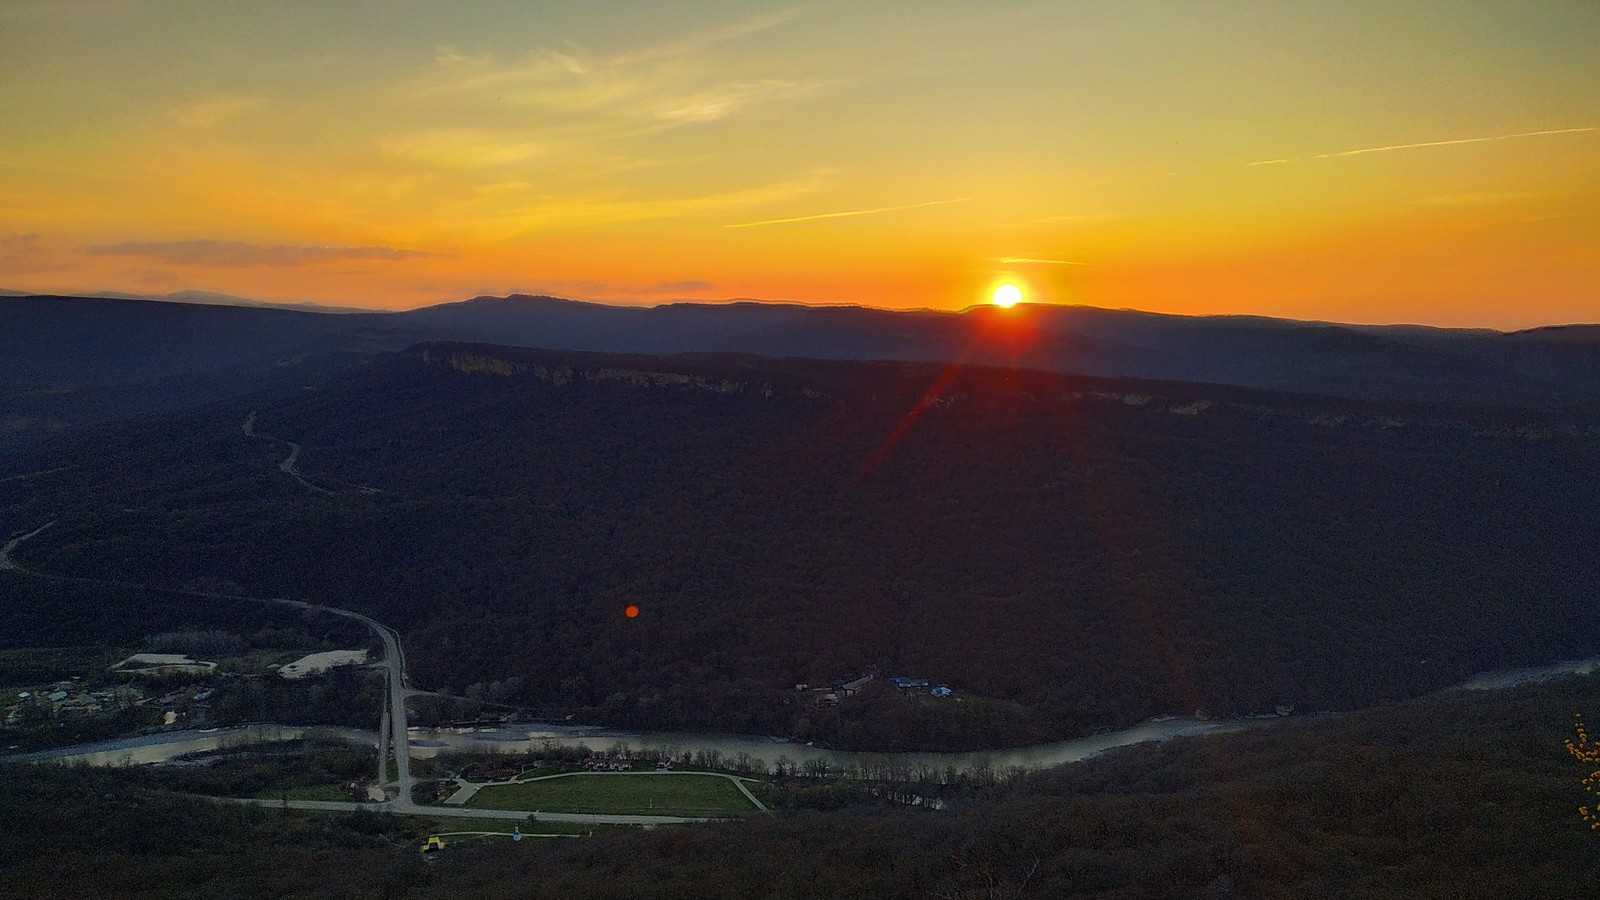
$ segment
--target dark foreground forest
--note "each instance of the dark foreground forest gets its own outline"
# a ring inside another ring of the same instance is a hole
[[[401,631],[415,681],[432,689],[526,707],[529,714],[643,727],[792,735],[844,747],[957,749],[1038,742],[1168,714],[1346,710],[1435,691],[1483,670],[1589,655],[1599,624],[1600,545],[1577,530],[1600,517],[1600,435],[1579,413],[1376,403],[1173,383],[1120,381],[1000,369],[707,356],[629,357],[442,344],[382,357],[320,389],[264,394],[165,419],[66,434],[3,461],[0,513],[14,534],[56,521],[17,553],[35,571],[247,595],[296,597],[367,612]],[[793,689],[875,672],[882,678],[833,707]],[[950,686],[952,698],[900,694],[884,681],[897,675]],[[291,441],[301,445],[294,474],[282,470]]]
[[[8,852],[0,858],[0,897],[559,898],[1196,898],[1590,898],[1600,875],[1600,840],[1579,817],[1586,771],[1562,750],[1575,712],[1600,710],[1600,679],[1588,677],[1501,692],[1454,692],[1423,701],[1320,720],[1288,720],[1259,730],[1138,746],[949,798],[944,810],[899,807],[843,791],[844,806],[828,812],[790,811],[736,822],[520,844],[502,840],[455,844],[434,864],[418,859],[422,821],[372,814],[297,814],[168,795],[141,771],[0,767],[0,831],[8,835]]]

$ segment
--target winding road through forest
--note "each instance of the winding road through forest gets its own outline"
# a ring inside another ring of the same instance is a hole
[[[12,554],[21,544],[46,530],[55,524],[55,519],[39,528],[13,539],[0,548],[0,570],[18,571],[27,574],[31,574],[12,559]]]
[[[256,431],[254,427],[258,411],[251,411],[242,424],[242,432],[247,437],[284,445],[289,448],[289,455],[277,465],[279,470],[293,478],[309,490],[319,493],[330,494],[334,493],[311,482],[298,470],[297,463],[302,447],[297,443]]]
[[[208,599],[225,599],[286,606],[345,617],[360,622],[371,630],[383,644],[386,688],[379,735],[378,783],[385,789],[386,800],[373,803],[326,801],[282,801],[277,804],[292,809],[335,811],[379,810],[400,814],[458,818],[530,820],[583,824],[658,825],[710,821],[704,818],[642,815],[555,813],[520,810],[469,809],[417,804],[412,796],[415,780],[411,772],[406,697],[427,692],[411,689],[406,671],[404,652],[397,631],[356,611],[291,599],[250,597],[152,586],[124,582],[44,573],[22,567],[13,556],[21,545],[56,524],[54,520],[10,541],[0,548],[0,568],[32,577],[76,583],[149,590],[172,595]],[[246,434],[252,436],[253,417],[246,420]],[[232,802],[264,802],[231,798],[210,798]],[[392,781],[387,777],[391,758],[396,776]]]

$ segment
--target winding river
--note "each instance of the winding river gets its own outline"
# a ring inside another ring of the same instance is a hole
[[[1055,743],[977,752],[861,752],[839,751],[768,738],[724,734],[680,732],[632,732],[598,727],[539,724],[523,724],[500,729],[468,732],[419,728],[410,729],[410,756],[429,759],[445,752],[526,752],[547,747],[585,747],[604,751],[621,744],[634,751],[717,752],[725,759],[745,755],[770,766],[783,759],[791,763],[824,762],[833,770],[870,772],[881,767],[971,770],[977,768],[1038,768],[1078,761],[1113,748],[1192,735],[1235,731],[1279,721],[1275,717],[1223,720],[1164,718],[1128,728]],[[302,727],[261,724],[222,729],[173,731],[75,746],[12,757],[17,760],[113,766],[159,763],[193,752],[309,737],[377,747],[377,734],[352,728]],[[1456,686],[1456,690],[1494,690],[1600,671],[1600,657],[1485,673]]]

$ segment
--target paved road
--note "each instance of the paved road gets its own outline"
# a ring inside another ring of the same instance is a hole
[[[728,780],[744,795],[755,808],[763,812],[771,812],[748,788],[745,782],[753,780],[727,773],[694,771],[651,771],[629,772],[584,771],[559,773],[539,776],[519,777],[497,782],[465,783],[445,801],[448,805],[464,805],[481,789],[498,785],[519,784],[565,778],[594,776],[603,777],[638,777],[695,776],[721,778]]]
[[[530,814],[543,821],[589,824],[677,824],[706,821],[711,819],[688,817],[552,813],[529,811],[474,809],[418,805],[413,798],[414,779],[411,773],[406,696],[427,692],[412,690],[407,679],[404,652],[396,631],[358,612],[291,599],[250,597],[166,588],[153,588],[172,594],[276,604],[337,615],[362,622],[381,639],[385,651],[386,699],[382,717],[384,728],[380,734],[379,783],[387,783],[387,762],[393,758],[397,774],[394,795],[382,803],[361,804],[331,801],[287,801],[288,808],[331,811],[369,809],[412,815],[526,820]],[[139,587],[130,583],[32,572],[15,564],[9,556],[20,544],[54,525],[55,520],[0,547],[0,567],[39,577],[83,583]],[[247,435],[253,423],[253,415],[245,421]],[[760,803],[740,784],[741,789],[760,807]]]
[[[290,450],[289,455],[278,464],[280,471],[292,477],[309,490],[324,494],[332,494],[333,492],[314,484],[304,477],[297,467],[297,461],[302,448],[300,444],[255,431],[254,427],[257,411],[251,411],[242,425],[242,432],[247,437],[266,440],[274,443],[286,445]]]
[[[300,601],[277,598],[269,598],[263,601],[305,609],[321,611],[359,621],[375,632],[384,645],[384,667],[387,685],[386,700],[381,719],[379,765],[379,784],[388,785],[388,761],[394,759],[397,777],[394,783],[397,794],[384,805],[389,811],[412,812],[419,808],[413,799],[414,780],[410,770],[408,723],[405,700],[410,693],[405,668],[404,654],[397,633],[390,628],[364,615],[352,611]]]
[[[474,836],[494,836],[513,837],[512,832],[468,831],[459,831],[457,832],[440,832],[435,835],[440,838]],[[550,834],[524,833],[520,836],[526,838],[541,839],[576,838],[580,835],[570,834]]]
[[[11,554],[24,542],[41,533],[55,524],[56,520],[52,521],[33,531],[13,539],[0,548],[0,570],[6,570],[26,572],[22,567],[11,558]]]
[[[4,478],[0,478],[0,483],[6,483],[12,481],[24,481],[42,477],[70,470],[76,468],[76,464],[67,466],[16,475]]]
[[[232,599],[289,606],[301,609],[317,610],[359,621],[377,634],[385,647],[386,701],[382,718],[386,729],[380,734],[379,784],[387,783],[387,761],[392,755],[398,776],[395,783],[396,795],[382,806],[394,812],[415,812],[419,810],[412,797],[414,779],[411,775],[405,699],[410,691],[405,671],[405,658],[397,633],[392,629],[362,614],[347,610],[281,598],[261,598],[164,588],[156,588],[169,593],[187,596]],[[136,586],[129,583],[31,572],[21,567],[10,558],[19,545],[56,524],[53,521],[0,547],[0,568],[49,579],[120,586]],[[246,434],[251,433],[254,413],[245,422]]]
[[[541,822],[577,824],[625,824],[650,826],[657,825],[686,824],[717,821],[713,818],[668,816],[605,814],[585,814],[493,809],[470,809],[449,807],[412,805],[409,809],[401,809],[389,803],[360,803],[341,801],[269,800],[242,798],[228,798],[206,797],[217,802],[258,804],[266,808],[284,808],[288,809],[331,812],[365,810],[441,818],[488,819],[527,821],[529,817]]]

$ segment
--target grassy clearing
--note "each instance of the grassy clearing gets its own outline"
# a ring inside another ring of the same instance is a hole
[[[576,775],[511,785],[498,785],[484,788],[468,801],[468,807],[536,810],[552,812],[701,816],[711,816],[753,811],[753,804],[726,778],[673,773],[638,775]]]
[[[302,785],[279,791],[267,792],[260,795],[267,800],[276,800],[287,799],[297,801],[305,800],[316,801],[348,801],[352,799],[350,790],[338,785]]]

